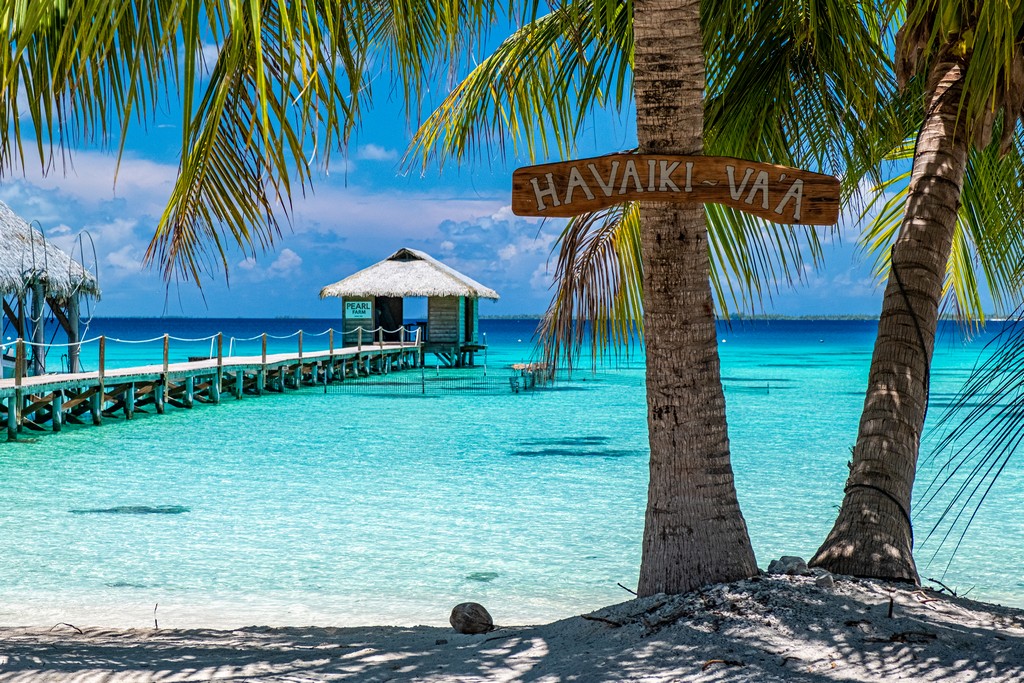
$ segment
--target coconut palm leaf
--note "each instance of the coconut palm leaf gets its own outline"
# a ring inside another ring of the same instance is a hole
[[[607,107],[620,112],[631,99],[632,21],[631,3],[605,3],[599,0],[566,3],[524,25],[501,43],[497,49],[470,71],[417,130],[406,154],[407,164],[417,157],[425,168],[434,159],[442,166],[449,158],[456,161],[497,148],[502,155],[508,142],[516,156],[525,155],[532,160],[553,154],[570,156],[586,119],[598,108]]]
[[[962,320],[983,323],[985,319],[984,303],[981,296],[981,283],[990,294],[996,312],[1004,314],[1018,300],[1023,284],[1019,265],[1024,258],[1024,189],[1018,181],[1024,172],[1024,135],[1020,125],[1001,151],[1002,142],[995,142],[982,149],[972,149],[968,159],[952,253],[947,268],[944,290],[944,306]],[[891,247],[902,221],[910,177],[908,171],[890,176],[873,188],[864,213],[868,220],[860,241],[862,249],[875,257],[875,275],[880,279],[888,277]],[[912,138],[890,154],[891,160],[908,160],[913,157],[914,148]],[[1001,126],[997,122],[996,140],[1002,140]]]
[[[894,80],[885,76],[882,23],[858,13],[856,3],[779,0],[754,4],[724,0],[706,0],[702,10],[708,80],[705,122],[705,150],[710,154],[772,161],[844,175],[844,197],[853,201],[861,178],[874,173],[883,156],[912,129],[906,107],[882,106],[897,99]],[[623,112],[632,100],[632,24],[628,3],[600,12],[595,2],[569,2],[517,31],[468,74],[418,130],[405,160],[423,163],[505,152],[506,145],[529,156],[572,155],[581,132],[599,111]],[[623,283],[618,278],[630,272],[640,277],[638,261],[627,269],[620,265],[633,259],[613,252],[616,244],[632,245],[633,240],[615,237],[615,221],[624,220],[623,232],[631,233],[632,208],[585,215],[569,222],[557,246],[556,290],[542,331],[546,351],[582,349],[584,327],[571,324],[576,319],[589,321],[591,330],[613,341],[642,332],[637,300],[623,299],[622,292],[638,291],[639,283]],[[777,287],[794,283],[821,259],[819,234],[804,225],[784,228],[720,207],[708,207],[708,220],[716,299],[720,310],[759,306]],[[595,352],[614,348],[590,336],[590,349]],[[610,322],[618,313],[632,316],[628,321]],[[582,336],[554,338],[552,334],[572,334],[574,329]]]
[[[0,0],[0,16],[7,25],[10,47],[0,58],[0,111],[8,121],[0,135],[0,173],[25,168],[29,144],[46,172],[54,170],[66,150],[83,142],[116,143],[118,155],[123,154],[126,132],[133,123],[148,123],[169,100],[183,106],[181,170],[146,257],[168,277],[188,278],[200,284],[201,275],[227,266],[227,249],[238,248],[249,255],[271,246],[288,220],[291,193],[308,187],[314,167],[327,167],[331,153],[343,149],[369,98],[378,71],[391,72],[414,103],[442,65],[454,65],[499,17],[526,16],[526,10],[493,0],[416,0],[331,3],[320,0],[251,0],[228,3],[215,0]],[[200,55],[207,45],[217,45],[218,55],[209,75]]]
[[[931,558],[937,556],[947,542],[956,539],[949,557],[951,561],[999,476],[1017,453],[1024,437],[1024,317],[1020,311],[983,349],[980,360],[956,395],[948,404],[936,426],[936,432],[943,434],[926,458],[927,462],[942,462],[922,494],[916,516],[931,508],[938,508],[937,516],[921,544],[926,544],[933,538],[939,539]]]

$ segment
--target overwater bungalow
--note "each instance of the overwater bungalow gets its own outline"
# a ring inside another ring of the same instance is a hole
[[[427,320],[416,324],[420,331],[424,353],[433,353],[440,363],[448,367],[461,367],[474,364],[475,354],[485,348],[481,341],[478,328],[479,298],[496,300],[500,297],[496,292],[421,251],[402,248],[384,260],[323,288],[320,293],[321,298],[338,297],[343,299],[343,314],[342,329],[346,345],[376,342],[380,336],[384,341],[397,341],[404,321],[404,298],[427,298]]]
[[[8,343],[19,338],[31,343],[23,345],[24,355],[22,371],[26,374],[43,374],[47,372],[47,357],[45,345],[50,341],[46,328],[48,320],[52,320],[62,328],[70,344],[56,367],[55,360],[51,359],[53,368],[76,373],[80,370],[79,348],[73,343],[79,341],[80,304],[85,297],[99,298],[100,294],[96,278],[71,256],[47,240],[42,233],[20,217],[5,204],[0,201],[0,299],[2,303],[2,336],[0,342]],[[3,377],[9,377],[14,373],[17,356],[17,345],[5,345],[0,356]]]

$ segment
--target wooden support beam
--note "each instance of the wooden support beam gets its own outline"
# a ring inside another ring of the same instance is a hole
[[[133,419],[135,411],[136,387],[135,383],[131,383],[125,388],[124,409],[125,419],[129,420]]]
[[[157,414],[164,414],[165,410],[165,404],[167,400],[167,385],[166,374],[164,374],[165,379],[161,380],[153,394],[154,402]]]
[[[193,407],[195,399],[194,382],[194,376],[189,376],[185,378],[185,383],[184,406],[189,409]]]
[[[64,402],[64,409],[69,410],[76,408],[82,403],[86,402],[94,394],[100,389],[97,387],[92,387],[79,394],[72,398],[68,399]]]
[[[37,376],[46,373],[45,324],[45,318],[43,314],[44,304],[44,289],[42,283],[35,283],[32,288],[32,305],[31,309],[32,321],[32,362],[33,374]]]
[[[18,432],[18,403],[19,399],[17,394],[7,397],[7,433],[8,441],[16,441]]]
[[[215,404],[220,402],[221,386],[221,372],[219,368],[208,384],[208,396],[211,402]]]
[[[2,307],[4,313],[10,321],[18,337],[24,337],[24,330],[22,329],[20,316],[11,309],[6,299],[2,299]]]
[[[81,346],[79,296],[76,295],[69,298],[67,302],[67,321],[68,325],[67,332],[68,344],[68,368],[70,373],[79,373],[82,371],[81,362]]]
[[[243,395],[244,391],[244,370],[237,370],[235,373],[235,395],[236,399],[241,399]]]
[[[93,423],[96,426],[101,425],[102,421],[103,394],[103,389],[102,385],[98,385],[90,397],[90,411]]]
[[[53,394],[51,423],[53,432],[60,432],[62,427],[63,415],[63,394],[60,390]]]

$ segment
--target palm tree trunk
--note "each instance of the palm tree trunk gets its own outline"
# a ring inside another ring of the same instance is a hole
[[[683,593],[706,584],[747,578],[757,572],[753,551],[737,499],[731,466],[710,282],[707,232],[703,209],[644,202],[641,206],[641,225],[650,453],[650,482],[638,593],[643,596],[660,592]],[[634,72],[639,151],[643,153],[701,154],[702,150],[704,69],[697,0],[636,0],[634,8],[635,66]]]
[[[904,218],[892,254],[892,264],[885,293],[869,376],[868,389],[841,510],[830,534],[811,562],[835,573],[919,583],[919,578],[912,554],[911,499],[921,435],[927,409],[929,374],[943,284],[955,229],[969,145],[960,110],[965,65],[961,60],[949,57],[937,60],[930,73],[926,117],[918,139]]]

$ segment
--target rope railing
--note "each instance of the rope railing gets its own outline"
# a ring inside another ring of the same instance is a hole
[[[15,364],[15,377],[19,386],[22,377],[26,375],[26,348],[53,348],[68,349],[98,342],[98,371],[101,379],[106,369],[106,342],[136,345],[163,342],[163,368],[166,373],[169,363],[169,352],[170,342],[195,343],[210,341],[209,360],[216,359],[219,367],[223,364],[223,333],[217,333],[205,337],[191,338],[180,337],[167,334],[147,339],[134,340],[102,335],[73,342],[60,342],[40,343],[21,338],[0,343],[0,353],[11,348],[16,349]],[[281,341],[294,338],[298,339],[298,357],[302,359],[304,336],[317,337],[329,336],[329,352],[332,356],[335,352],[334,327],[318,333],[305,333],[302,329],[288,335],[272,335],[268,333],[244,338],[230,337],[227,357],[233,356],[235,342],[246,342],[260,340],[262,344],[261,355],[263,364],[267,362],[267,340]],[[383,348],[385,334],[401,334],[399,342],[403,345],[409,343],[418,346],[420,342],[422,327],[412,327],[403,325],[395,329],[388,329],[383,326],[374,328],[356,327],[344,334],[357,334],[357,349],[363,349],[363,332],[370,335],[369,343]],[[415,328],[415,334],[407,341],[407,336]]]

